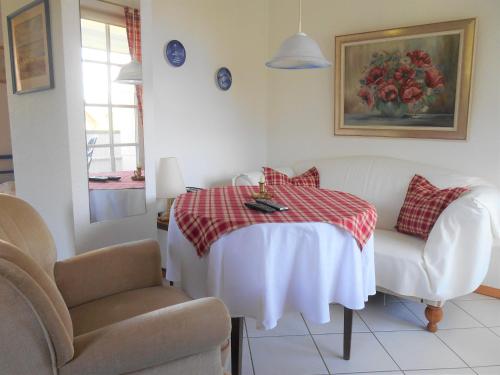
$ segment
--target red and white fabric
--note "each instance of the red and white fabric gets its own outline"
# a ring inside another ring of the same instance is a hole
[[[89,190],[112,190],[135,189],[145,189],[145,181],[136,181],[131,178],[134,176],[134,171],[116,171],[114,172],[109,172],[91,173],[91,176],[116,176],[121,177],[120,180],[115,181],[111,180],[108,180],[104,182],[89,181]]]
[[[415,175],[410,182],[404,203],[400,211],[396,227],[399,232],[414,235],[422,238],[427,239],[433,227],[441,213],[454,201],[470,189],[466,187],[462,187],[439,189],[423,177],[419,175]]]
[[[177,224],[184,235],[195,247],[199,256],[203,256],[214,242],[222,236],[237,229],[255,224],[270,223],[289,223],[312,222],[326,223],[337,226],[349,232],[356,240],[361,250],[372,234],[376,225],[377,215],[375,208],[369,203],[348,193],[308,187],[300,187],[288,185],[272,186],[273,200],[289,207],[288,211],[276,212],[268,214],[252,210],[244,206],[245,202],[252,201],[251,193],[259,191],[257,187],[243,186],[236,187],[228,186],[204,190],[194,193],[183,194],[176,199],[175,210],[175,217]]]
[[[320,188],[320,176],[318,171],[314,166],[305,172],[300,175],[294,177],[290,177],[287,175],[274,169],[267,167],[263,167],[263,173],[265,177],[266,184],[271,186],[276,185],[283,185],[306,186]]]
[[[169,236],[162,241],[167,246],[165,259],[167,280],[175,281],[175,286],[181,288],[192,298],[214,296],[223,300],[233,317],[244,316],[256,318],[258,327],[273,329],[279,319],[289,312],[301,312],[308,322],[320,324],[330,321],[330,304],[334,301],[354,310],[362,309],[369,296],[375,294],[374,237],[370,238],[361,252],[356,241],[348,231],[327,223],[308,222],[294,223],[268,223],[252,225],[238,229],[224,235],[212,244],[207,255],[200,259],[193,245],[184,235],[177,225],[173,208],[171,212],[168,232],[160,231],[160,237]]]
[[[131,56],[135,59],[142,64],[141,30],[140,10],[136,9],[125,7],[125,16],[127,36],[129,49]],[[142,85],[135,85],[136,91],[137,103],[139,114],[139,127],[142,128],[143,124],[143,90]]]

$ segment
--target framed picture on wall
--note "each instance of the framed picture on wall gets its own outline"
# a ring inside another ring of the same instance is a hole
[[[13,86],[13,90],[14,94],[20,94],[49,89],[54,87],[50,30],[50,26],[49,5],[48,0],[35,0],[35,1],[14,12],[7,17],[7,24]]]
[[[335,105],[335,135],[372,136],[415,138],[466,139],[474,48],[475,18],[447,22],[346,35],[336,37]]]
[[[4,47],[2,46],[0,46],[0,84],[5,84],[6,82],[6,75],[4,59]]]

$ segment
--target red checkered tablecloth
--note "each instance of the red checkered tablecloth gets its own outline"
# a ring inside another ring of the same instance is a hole
[[[330,223],[350,232],[356,240],[361,250],[371,236],[374,230],[377,218],[376,208],[369,203],[353,195],[347,193],[310,187],[298,187],[286,185],[272,187],[273,200],[289,207],[288,211],[276,212],[268,214],[252,210],[244,206],[245,202],[253,201],[250,194],[259,190],[255,186],[231,186],[208,189],[193,193],[187,193],[180,196],[176,199],[174,212],[176,223],[185,236],[195,247],[199,256],[203,256],[214,242],[223,235],[240,228],[255,224],[270,223],[286,223],[313,222]]]
[[[122,178],[120,180],[116,181],[109,180],[104,182],[97,182],[89,181],[89,190],[111,190],[134,189],[145,189],[145,181],[136,181],[132,180],[132,176],[134,175],[134,171],[116,171],[114,172],[109,172],[91,173],[90,176],[119,176]]]

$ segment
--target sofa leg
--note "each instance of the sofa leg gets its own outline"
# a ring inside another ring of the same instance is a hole
[[[438,323],[442,320],[443,314],[443,309],[440,307],[438,307],[427,305],[425,312],[426,319],[427,319],[429,323],[427,325],[427,330],[431,332],[436,332],[438,329],[437,323]]]

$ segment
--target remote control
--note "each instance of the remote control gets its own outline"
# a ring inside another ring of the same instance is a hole
[[[264,204],[252,202],[247,202],[246,201],[245,206],[251,209],[259,211],[265,213],[271,213],[276,211],[277,210],[273,208]]]
[[[104,176],[89,176],[89,181],[94,182],[106,182],[108,181],[108,177]]]
[[[256,202],[262,204],[266,205],[278,211],[285,211],[289,209],[287,206],[285,206],[273,201],[264,199],[256,199]]]

